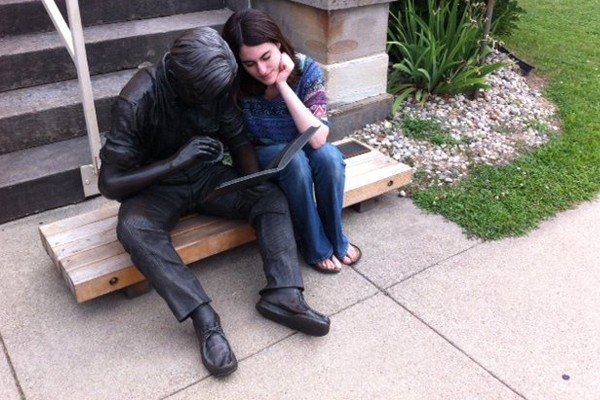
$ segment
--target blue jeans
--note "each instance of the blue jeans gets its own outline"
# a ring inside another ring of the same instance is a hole
[[[287,197],[293,223],[305,261],[310,264],[315,264],[330,257],[334,254],[340,258],[347,254],[349,242],[343,231],[342,222],[342,214],[345,179],[345,162],[342,154],[333,144],[328,143],[316,150],[308,145],[292,160],[288,166],[275,177],[275,181]],[[260,166],[263,168],[284,148],[285,144],[264,146],[257,146],[256,150]]]

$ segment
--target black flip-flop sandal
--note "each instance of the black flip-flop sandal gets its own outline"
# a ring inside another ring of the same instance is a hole
[[[330,269],[319,267],[318,264],[309,264],[312,268],[321,273],[328,274],[335,274],[341,272],[341,268],[337,269]]]
[[[350,246],[354,247],[357,251],[358,253],[358,257],[354,260],[349,263],[344,263],[343,260],[344,257],[341,258],[340,261],[343,264],[347,266],[353,266],[357,264],[360,260],[362,257],[362,252],[360,248],[354,244],[350,243]],[[346,255],[345,257],[351,258],[350,257]]]

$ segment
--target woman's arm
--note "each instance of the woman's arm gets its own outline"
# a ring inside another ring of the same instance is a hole
[[[291,73],[294,67],[294,63],[290,56],[286,53],[282,53],[282,59],[280,65],[280,71],[275,84],[280,94],[285,102],[298,130],[302,132],[313,126],[321,126],[309,141],[309,143],[314,149],[318,149],[326,143],[330,128],[326,125],[310,111],[287,83],[287,79]]]

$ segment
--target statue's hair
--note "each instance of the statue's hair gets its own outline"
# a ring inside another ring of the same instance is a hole
[[[237,72],[237,63],[234,55],[227,44],[215,29],[207,27],[201,27],[186,32],[175,41],[170,50],[170,55],[167,67],[169,74],[173,75],[179,84],[193,89],[196,96],[209,100],[215,97],[231,84]]]

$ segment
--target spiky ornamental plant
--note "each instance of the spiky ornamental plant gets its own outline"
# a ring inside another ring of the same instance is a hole
[[[392,60],[401,60],[392,65],[392,71],[389,76],[389,91],[397,96],[393,106],[393,112],[397,111],[404,100],[413,94],[417,101],[425,101],[430,94],[448,95],[475,91],[488,88],[486,75],[509,64],[506,63],[492,63],[482,65],[482,61],[492,52],[489,46],[482,46],[485,8],[480,2],[472,2],[467,0],[461,13],[461,0],[452,0],[436,5],[436,0],[428,0],[427,20],[423,18],[415,8],[414,0],[407,0],[401,10],[396,14],[390,14],[391,21],[389,25],[387,50]]]

